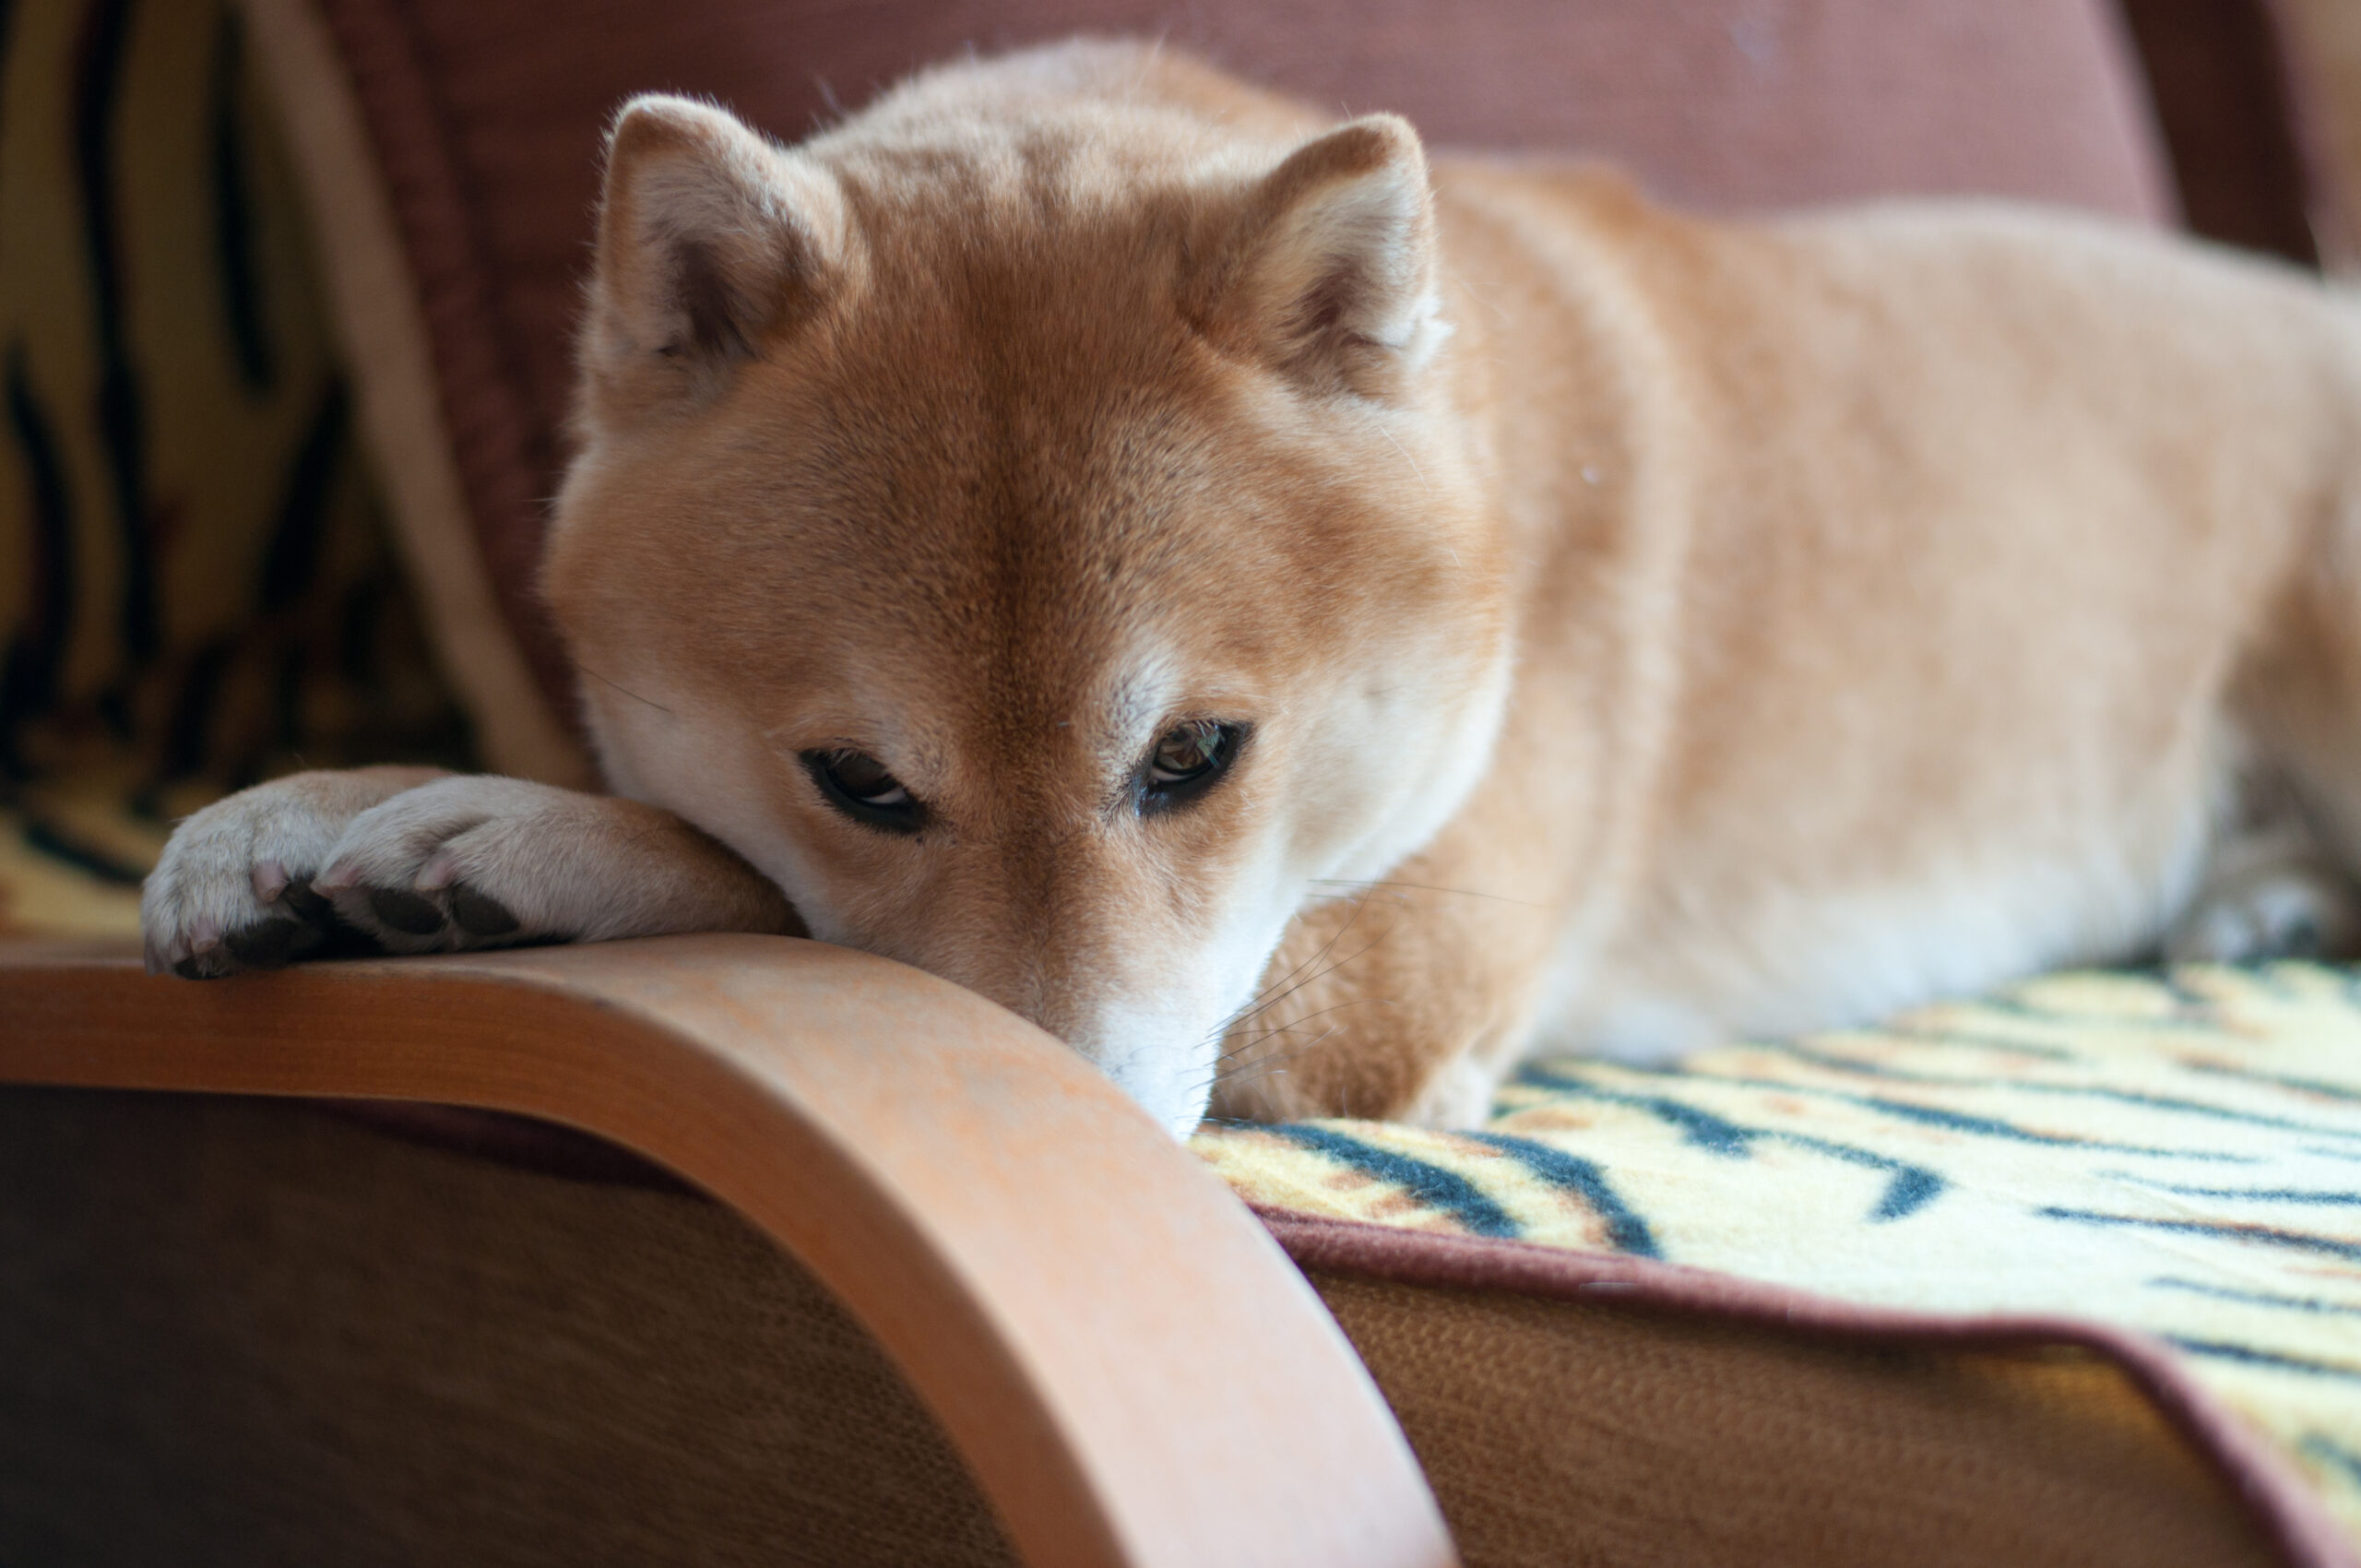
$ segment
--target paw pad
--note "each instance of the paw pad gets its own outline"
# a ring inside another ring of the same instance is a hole
[[[317,932],[302,921],[285,917],[273,917],[258,924],[228,933],[223,944],[241,965],[259,968],[282,967],[292,957],[300,944],[317,938]]]
[[[481,937],[496,937],[513,933],[520,928],[520,921],[507,908],[497,900],[463,885],[454,887],[451,896],[453,916],[461,928],[471,934]]]
[[[375,917],[390,929],[411,935],[425,936],[440,932],[445,922],[443,911],[432,902],[415,894],[394,888],[371,888],[367,895],[369,905]]]

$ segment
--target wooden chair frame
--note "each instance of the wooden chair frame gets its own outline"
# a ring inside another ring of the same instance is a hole
[[[82,1087],[421,1100],[529,1114],[585,1130],[648,1156],[733,1206],[822,1279],[877,1340],[947,1431],[1026,1563],[1041,1568],[1444,1568],[1457,1561],[1429,1489],[1379,1392],[1320,1301],[1272,1240],[1218,1181],[1086,1063],[1038,1029],[960,988],[887,960],[812,942],[714,934],[448,958],[358,961],[201,984],[147,976],[121,952],[35,944],[0,951],[0,1082]]]

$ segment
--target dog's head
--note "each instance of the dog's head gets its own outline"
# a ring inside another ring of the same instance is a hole
[[[1410,127],[1390,118],[1251,137],[1193,114],[1071,90],[1115,54],[1075,51],[922,79],[841,129],[788,150],[715,109],[676,98],[636,100],[614,127],[586,339],[578,438],[544,573],[611,783],[709,830],[784,886],[816,935],[909,961],[981,992],[1071,1042],[1176,1130],[1202,1114],[1228,1023],[1250,1000],[1284,928],[1317,879],[1378,875],[1437,830],[1485,769],[1508,681],[1501,555],[1445,405],[1428,172]]]

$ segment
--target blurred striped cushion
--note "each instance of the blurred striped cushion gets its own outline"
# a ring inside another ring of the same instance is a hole
[[[0,9],[0,932],[126,933],[136,930],[136,885],[173,817],[227,789],[295,767],[409,758],[466,764],[471,750],[457,711],[427,655],[411,594],[397,567],[318,288],[294,184],[236,11],[219,0],[136,6],[122,0],[58,0]]]

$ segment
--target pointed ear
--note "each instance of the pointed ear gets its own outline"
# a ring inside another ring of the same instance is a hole
[[[1435,299],[1436,246],[1428,170],[1419,138],[1407,122],[1391,114],[1349,122],[1299,148],[1251,192],[1215,262],[1207,325],[1218,342],[1264,356],[1305,382],[1382,397],[1427,360],[1449,333]]]
[[[842,196],[829,172],[811,160],[771,143],[723,111],[686,98],[648,94],[626,103],[610,137],[584,355],[595,405],[600,392],[699,397],[719,385],[731,370],[815,313],[841,279],[847,221]]]

